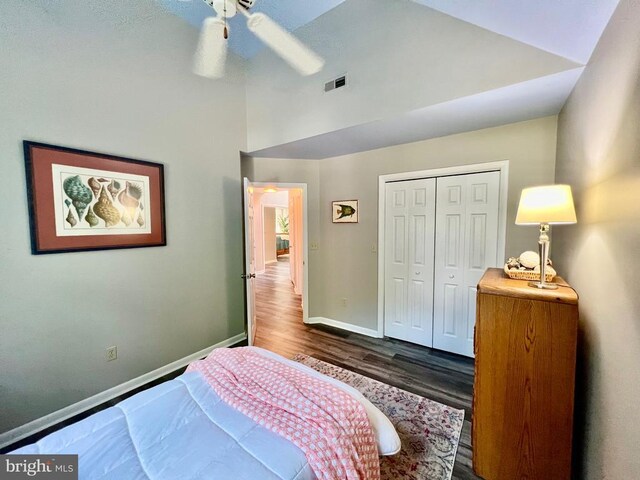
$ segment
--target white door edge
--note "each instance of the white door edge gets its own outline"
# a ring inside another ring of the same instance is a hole
[[[253,279],[250,277],[256,273],[254,267],[252,272],[252,266],[255,267],[255,258],[253,251],[254,247],[253,243],[255,236],[253,233],[253,216],[249,215],[250,210],[255,215],[253,203],[253,198],[252,183],[245,177],[243,180],[243,215],[244,237],[244,264],[243,275],[245,295],[245,310],[247,330],[247,339],[249,347],[253,345],[255,328],[254,321],[255,299]]]

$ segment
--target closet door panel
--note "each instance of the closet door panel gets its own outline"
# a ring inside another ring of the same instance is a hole
[[[407,292],[406,290],[408,265],[407,255],[408,241],[408,222],[406,196],[406,191],[388,188],[386,202],[385,249],[385,331],[389,331],[391,335],[404,330],[406,322]]]
[[[467,211],[467,222],[469,234],[465,240],[465,274],[464,281],[466,293],[464,319],[466,330],[466,337],[464,342],[461,341],[461,347],[472,355],[473,351],[473,336],[476,314],[476,299],[477,285],[487,268],[500,266],[502,262],[498,257],[497,247],[498,239],[498,224],[500,172],[486,172],[467,176],[469,201],[466,207]]]
[[[385,321],[385,335],[427,346],[432,346],[432,308],[435,211],[435,179],[424,179],[387,184],[385,203],[385,305],[384,309]]]
[[[500,172],[488,172],[484,173],[437,178],[436,234],[435,253],[434,319],[433,344],[436,348],[473,357],[473,333],[475,322],[476,285],[485,270],[498,264],[497,251]]]
[[[434,348],[449,350],[451,343],[460,336],[461,317],[464,298],[464,244],[466,225],[465,211],[466,195],[466,178],[462,176],[437,178],[435,258],[434,315]]]

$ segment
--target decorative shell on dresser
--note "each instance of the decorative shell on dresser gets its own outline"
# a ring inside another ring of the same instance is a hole
[[[540,262],[540,258],[537,252],[531,251],[525,251],[520,255],[519,260],[520,264],[526,268],[533,269],[537,264],[538,266]]]
[[[507,261],[506,265],[509,269],[513,268],[517,269],[520,268],[520,263],[517,257],[510,257]]]
[[[549,265],[548,264],[545,270],[545,276],[551,275],[553,279],[557,274],[557,273],[553,267]],[[540,270],[540,266],[536,265],[533,270],[533,272],[537,273],[539,276]]]
[[[517,258],[513,257],[509,258],[505,264],[504,269],[505,273],[512,279],[517,279],[535,281],[540,281],[540,265],[539,267],[540,257],[536,252],[530,251],[525,251]],[[556,275],[555,269],[553,269],[551,260],[548,259],[545,271],[545,280],[550,283]]]

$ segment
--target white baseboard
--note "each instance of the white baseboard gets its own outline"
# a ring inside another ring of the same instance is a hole
[[[379,335],[377,330],[367,328],[331,319],[323,317],[310,317],[306,323],[309,324],[322,324],[341,329],[364,335],[376,338],[383,338]]]
[[[56,411],[16,428],[0,434],[0,448],[10,445],[58,423],[104,403],[186,366],[192,362],[208,355],[212,350],[233,345],[247,339],[246,333],[242,333],[183,358],[102,392]]]

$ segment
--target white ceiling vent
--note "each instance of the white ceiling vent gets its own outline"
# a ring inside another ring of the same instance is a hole
[[[324,91],[327,92],[344,87],[347,85],[347,78],[346,74],[341,76],[326,83],[325,84]]]

